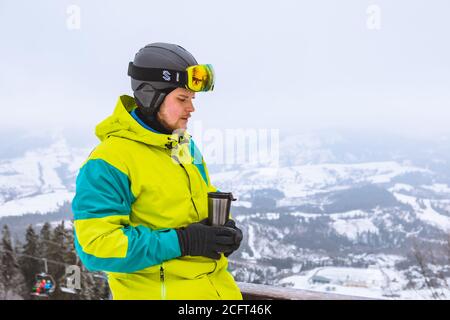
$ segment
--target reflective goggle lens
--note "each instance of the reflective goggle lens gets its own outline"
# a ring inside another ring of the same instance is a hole
[[[199,65],[191,66],[186,69],[187,73],[187,82],[186,84],[187,88],[195,92],[204,91],[208,91],[213,90],[214,86],[214,71],[212,65],[208,64],[203,65]]]

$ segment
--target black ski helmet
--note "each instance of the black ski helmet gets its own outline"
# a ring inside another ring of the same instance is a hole
[[[181,46],[174,44],[158,42],[149,44],[139,50],[136,54],[133,63],[136,67],[159,68],[165,68],[180,71],[185,71],[187,67],[198,64],[194,56]],[[131,78],[131,84],[136,103],[145,116],[151,116],[157,113],[165,97],[172,91],[178,87],[174,83],[169,83],[138,80]]]

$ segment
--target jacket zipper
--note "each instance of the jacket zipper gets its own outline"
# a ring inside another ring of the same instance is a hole
[[[180,165],[185,171],[188,177],[190,193],[191,197],[191,201],[193,204],[193,205],[198,217],[199,220],[200,218],[200,217],[194,201],[192,197],[192,190],[190,178],[188,173],[186,169],[183,165],[184,164],[179,163]]]
[[[215,290],[217,295],[219,299],[222,299],[220,294],[216,287],[207,274],[206,277],[211,285],[214,289]]]
[[[166,294],[165,281],[165,277],[163,264],[161,264],[160,269],[160,276],[161,298],[162,300],[166,300]]]

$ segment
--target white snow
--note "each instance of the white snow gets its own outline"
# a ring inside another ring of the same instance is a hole
[[[66,229],[71,230],[73,229],[73,224],[71,220],[56,220],[54,221],[50,221],[49,223],[53,229],[59,225],[61,225],[62,221],[64,221],[64,225]],[[41,227],[45,224],[43,223],[39,223],[35,225],[38,227]]]
[[[359,234],[365,232],[369,232],[378,233],[378,228],[373,224],[371,220],[367,218],[361,219],[348,219],[342,220],[344,219],[335,220],[332,224],[333,228],[335,229],[338,234],[345,236],[352,240],[356,240]]]
[[[322,214],[311,213],[297,212],[290,212],[289,215],[296,217],[303,217],[307,219],[314,219],[318,217],[322,216]]]
[[[254,228],[255,227],[250,224],[248,227],[248,244],[253,254],[253,258],[256,259],[260,259],[261,257],[258,251],[256,250],[255,243],[256,238],[255,237]]]
[[[271,168],[245,169],[238,171],[233,171],[211,174],[211,181],[220,189],[227,190],[231,190],[238,195],[245,194],[249,191],[266,188],[275,188],[283,192],[285,196],[278,205],[289,205],[290,201],[294,203],[300,203],[304,199],[321,192],[331,191],[337,188],[341,190],[358,183],[380,183],[389,182],[393,177],[410,172],[428,172],[428,170],[391,161],[386,162],[376,162],[353,164],[334,164],[330,163],[314,165],[306,165],[286,167]]]
[[[394,192],[408,191],[407,192],[414,190],[414,187],[410,185],[401,183],[396,183],[390,190]]]
[[[334,219],[343,219],[356,218],[367,217],[368,215],[368,213],[362,210],[353,210],[349,211],[341,213],[335,213],[329,214],[327,215],[331,217]]]
[[[292,276],[284,279],[279,283],[292,283],[294,284],[293,288],[305,289],[323,292],[330,292],[352,296],[374,298],[382,298],[382,292],[381,288],[386,281],[385,278],[380,270],[376,268],[369,268],[365,269],[359,268],[335,267],[326,267],[310,270],[304,275]],[[329,279],[330,283],[313,283],[313,279],[316,275],[322,277]]]
[[[54,212],[66,201],[71,201],[74,195],[73,184],[79,168],[88,155],[89,149],[74,149],[69,147],[64,138],[59,138],[47,148],[39,148],[27,151],[22,157],[0,161],[0,216],[20,215],[26,213],[41,213]],[[73,176],[73,183],[66,185],[62,182],[61,170],[64,170],[65,178],[70,180]]]
[[[431,206],[431,201],[428,199],[423,201],[426,207],[426,209],[422,211],[422,213],[418,215],[420,219],[421,219],[430,223],[448,232],[450,232],[450,217],[442,215],[434,210]]]
[[[266,219],[269,220],[278,220],[280,216],[280,214],[278,213],[266,213]]]
[[[427,289],[416,290],[406,289],[407,280],[401,271],[394,270],[389,263],[390,268],[381,263],[373,265],[368,268],[330,267],[317,268],[291,276],[285,278],[280,281],[280,285],[293,285],[294,288],[329,293],[340,294],[352,296],[379,299],[432,299],[431,292]],[[313,276],[319,276],[329,280],[329,283],[313,283]],[[450,297],[450,290],[446,289],[440,289],[446,296],[448,300]]]
[[[252,203],[248,201],[236,201],[232,203],[232,206],[241,207],[250,208],[252,207]]]
[[[442,215],[437,212],[432,208],[431,204],[431,200],[427,199],[417,199],[416,197],[405,195],[398,193],[393,192],[394,196],[401,202],[411,205],[416,213],[418,218],[427,223],[450,233],[450,217]],[[422,205],[422,208],[419,203],[419,201]]]
[[[37,195],[36,196],[20,198],[6,202],[0,205],[0,217],[5,216],[11,216],[20,215],[28,213],[45,213],[57,211],[59,207],[63,205],[64,202],[69,201],[73,201],[74,193],[68,191],[62,190],[49,193]]]
[[[311,219],[315,219],[325,216],[331,218],[332,222],[331,226],[335,229],[338,234],[345,236],[352,240],[356,240],[358,235],[364,232],[369,232],[378,233],[379,231],[372,221],[370,217],[370,213],[360,210],[354,210],[346,212],[340,213],[318,214],[314,213],[294,212],[288,213],[289,215],[297,217],[303,217],[307,222]]]
[[[434,184],[432,185],[423,185],[420,187],[427,189],[428,189],[437,193],[448,194],[450,198],[450,187],[446,184]]]

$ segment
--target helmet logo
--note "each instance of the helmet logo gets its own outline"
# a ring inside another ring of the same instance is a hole
[[[171,79],[170,75],[171,77],[171,75],[169,71],[165,70],[163,70],[163,79],[167,81],[170,81]]]

